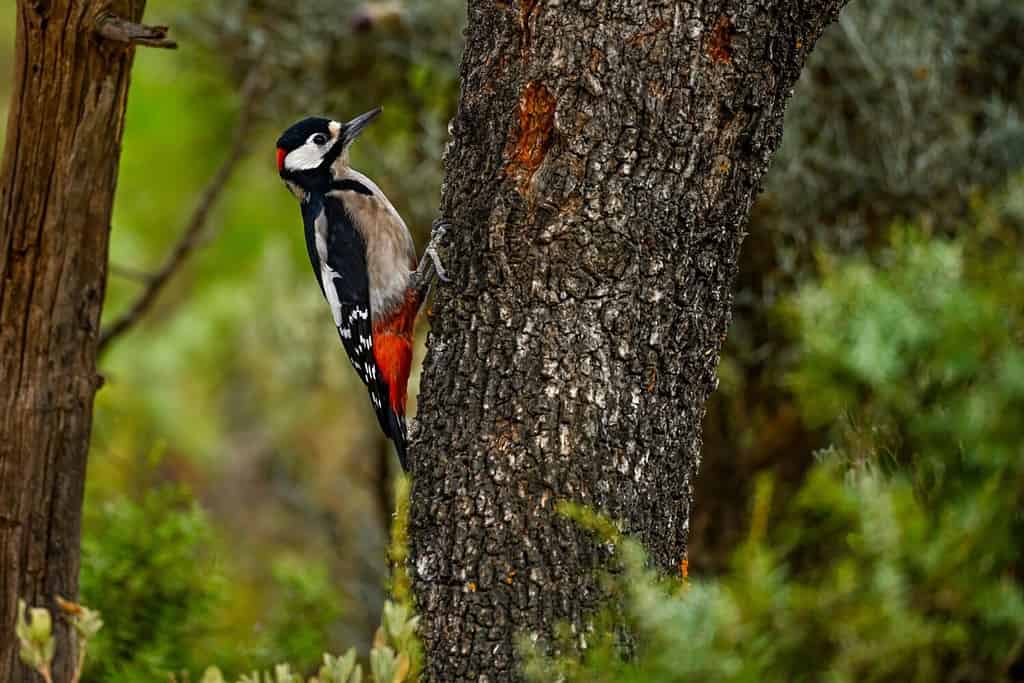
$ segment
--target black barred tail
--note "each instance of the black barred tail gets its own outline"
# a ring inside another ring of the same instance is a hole
[[[405,416],[398,414],[386,404],[376,411],[377,417],[382,430],[389,439],[394,443],[403,471],[408,472],[407,449],[407,432]]]

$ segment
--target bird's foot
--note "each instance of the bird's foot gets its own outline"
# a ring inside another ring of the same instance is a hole
[[[416,271],[412,276],[413,287],[418,291],[421,301],[425,299],[431,284],[435,276],[444,283],[450,282],[440,256],[443,250],[441,243],[451,226],[446,220],[439,218],[433,222],[431,230],[431,237]]]
[[[433,222],[431,230],[431,238],[425,250],[424,255],[430,259],[437,277],[444,283],[450,282],[438,251],[451,225],[444,218],[438,218]]]
[[[451,280],[447,275],[440,258],[435,248],[428,246],[425,252],[425,256],[429,257],[433,265],[434,273],[438,279],[445,283],[449,283]]]

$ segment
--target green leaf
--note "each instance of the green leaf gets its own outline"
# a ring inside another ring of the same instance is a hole
[[[372,649],[370,655],[371,672],[374,683],[390,683],[394,678],[398,664],[395,652],[390,648],[385,646]]]

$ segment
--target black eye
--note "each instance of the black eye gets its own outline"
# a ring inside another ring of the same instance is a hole
[[[324,134],[318,133],[313,136],[312,140],[316,145],[321,146],[327,143],[327,138]]]

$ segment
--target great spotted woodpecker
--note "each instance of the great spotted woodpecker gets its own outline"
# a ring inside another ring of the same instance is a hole
[[[412,237],[400,215],[374,182],[349,166],[348,148],[363,129],[381,112],[379,107],[344,123],[321,117],[306,118],[287,129],[277,141],[277,164],[280,177],[300,201],[309,258],[319,286],[329,305],[344,349],[361,380],[366,386],[382,431],[394,442],[403,469],[407,469],[405,404],[411,363],[414,323],[435,274],[446,280],[434,246],[447,225],[436,220],[424,260],[418,266]]]

